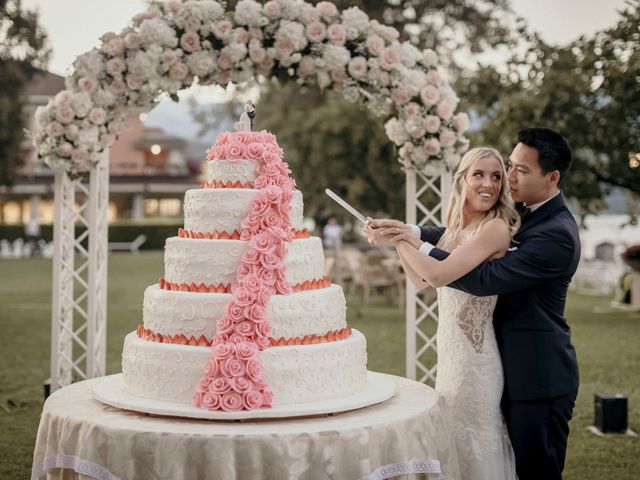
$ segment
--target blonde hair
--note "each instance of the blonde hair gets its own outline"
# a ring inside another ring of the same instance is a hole
[[[508,192],[506,174],[503,159],[498,151],[489,147],[479,147],[470,150],[464,155],[453,177],[453,187],[446,219],[446,231],[437,244],[444,246],[457,244],[460,240],[460,235],[463,230],[463,211],[466,201],[467,187],[466,176],[469,170],[481,159],[491,157],[495,158],[499,161],[501,169],[501,186],[498,200],[485,214],[484,218],[477,224],[471,233],[475,234],[485,223],[494,218],[502,218],[509,226],[510,235],[512,240],[520,225],[520,217],[515,208],[514,202]]]

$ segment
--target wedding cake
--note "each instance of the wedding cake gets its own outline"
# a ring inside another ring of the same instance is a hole
[[[366,349],[365,336],[346,324],[346,304],[343,290],[326,276],[322,243],[303,227],[303,196],[296,188],[282,150],[271,133],[241,130],[222,133],[208,152],[208,178],[199,189],[187,190],[184,202],[184,228],[165,242],[164,277],[144,291],[143,324],[125,338],[122,360],[122,391],[136,397],[173,402],[213,411],[234,411],[263,409],[337,399],[359,393],[367,386]]]

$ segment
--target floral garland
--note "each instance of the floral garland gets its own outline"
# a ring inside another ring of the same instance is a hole
[[[291,225],[291,201],[296,182],[289,177],[290,171],[287,164],[282,161],[283,153],[272,134],[265,132],[235,132],[221,134],[216,143],[208,152],[209,160],[250,158],[258,162],[255,188],[260,190],[252,202],[249,213],[242,223],[240,239],[249,241],[249,247],[244,255],[231,288],[232,297],[225,309],[225,314],[217,323],[217,333],[212,342],[213,354],[197,387],[192,400],[197,407],[212,410],[235,411],[271,407],[272,394],[264,377],[258,353],[270,346],[271,329],[266,317],[267,307],[272,294],[290,294],[292,290],[285,280],[287,243],[292,240]]]
[[[322,1],[314,6],[302,0],[270,0],[263,5],[253,0],[239,0],[233,12],[225,12],[224,4],[211,0],[170,0],[165,2],[153,1],[146,12],[137,15],[121,33],[107,33],[102,36],[102,45],[78,57],[66,82],[67,88],[35,113],[39,130],[32,137],[38,153],[51,168],[65,170],[72,175],[87,171],[100,160],[101,153],[112,144],[123,128],[125,115],[132,108],[151,109],[162,92],[175,97],[178,91],[191,85],[197,77],[200,85],[241,83],[257,76],[291,78],[301,84],[315,82],[321,87],[341,91],[346,100],[359,103],[385,119],[385,129],[389,139],[399,147],[399,160],[406,169],[428,170],[435,174],[443,167],[454,169],[469,143],[462,135],[470,123],[465,113],[454,114],[459,100],[446,80],[437,70],[438,56],[433,50],[421,51],[409,42],[400,43],[398,30],[371,19],[356,6],[340,12],[332,2]]]

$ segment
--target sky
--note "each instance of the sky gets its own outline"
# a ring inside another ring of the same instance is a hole
[[[53,53],[49,69],[62,76],[78,55],[98,45],[100,36],[109,31],[119,32],[135,14],[145,10],[145,1],[138,0],[23,0],[23,6],[28,8],[37,7],[41,13],[41,22],[48,32]],[[615,24],[618,17],[617,10],[624,8],[625,0],[511,0],[515,12],[527,20],[532,28],[540,33],[544,40],[552,43],[565,44],[583,34],[590,34]]]

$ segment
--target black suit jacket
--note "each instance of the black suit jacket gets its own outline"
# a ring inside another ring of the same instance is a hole
[[[580,256],[580,245],[577,224],[565,204],[563,194],[559,194],[525,217],[522,225],[515,237],[517,249],[496,260],[485,262],[449,286],[477,296],[499,295],[494,315],[494,327],[502,360],[505,378],[505,398],[516,401],[549,398],[577,391],[579,381],[576,354],[570,339],[570,329],[563,316],[569,284],[577,268]],[[421,239],[435,245],[444,231],[443,227],[422,227]],[[449,254],[435,247],[429,255],[443,261]]]

